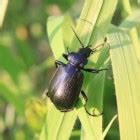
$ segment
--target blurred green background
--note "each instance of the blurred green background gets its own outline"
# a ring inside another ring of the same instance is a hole
[[[0,140],[34,140],[38,139],[42,126],[44,122],[47,111],[46,100],[42,96],[45,89],[48,85],[49,80],[52,74],[55,69],[54,64],[54,59],[48,42],[46,26],[46,21],[48,16],[59,16],[63,14],[68,14],[74,19],[78,18],[81,10],[85,0],[64,0],[66,1],[58,0],[9,0],[9,1],[4,21],[2,28],[0,30]],[[108,81],[106,84],[106,92],[104,100],[104,119],[105,127],[116,112],[116,107],[114,86],[112,80],[112,74],[111,69],[108,73]],[[123,18],[127,16],[123,10],[120,1],[117,7],[116,12],[113,18],[112,22],[117,26],[121,22]],[[109,139],[110,135],[114,135],[114,139],[119,139],[117,120],[113,125],[106,138]],[[137,0],[130,0],[134,9],[137,4]],[[74,129],[78,129],[80,125],[78,121]],[[74,136],[70,138],[74,140]]]

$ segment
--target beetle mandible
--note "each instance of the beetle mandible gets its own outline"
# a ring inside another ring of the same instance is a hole
[[[58,60],[55,61],[55,64],[57,68],[50,82],[48,90],[46,94],[50,99],[52,101],[56,108],[62,112],[69,112],[67,111],[73,110],[79,98],[80,93],[81,93],[87,104],[87,99],[88,99],[84,91],[81,91],[82,86],[84,77],[82,70],[85,71],[92,73],[98,73],[101,71],[106,70],[108,69],[104,69],[96,70],[97,69],[84,68],[88,61],[88,57],[92,54],[97,51],[97,47],[98,47],[105,44],[101,44],[97,46],[93,49],[89,48],[89,45],[85,47],[84,46],[83,44],[76,33],[72,27],[72,29],[75,35],[82,47],[77,51],[79,52],[69,52],[68,50],[68,54],[63,54],[63,57],[69,62],[66,64]],[[87,113],[92,116],[97,116],[97,115],[89,113],[86,108],[86,103],[85,106],[84,106]]]

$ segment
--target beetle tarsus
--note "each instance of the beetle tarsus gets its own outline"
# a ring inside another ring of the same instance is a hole
[[[48,96],[49,98],[49,94],[48,89],[46,89],[43,94],[43,96]]]
[[[89,116],[97,117],[103,114],[104,113],[96,114],[94,112],[95,108],[93,111],[93,114],[92,114],[87,110],[86,106],[88,99],[88,98],[82,89],[81,93],[85,101],[84,107],[87,114],[91,115]]]
[[[86,105],[86,103],[84,106],[86,113],[90,115],[91,116],[95,117],[99,117],[99,116],[103,115],[103,113],[97,114],[95,114],[94,110],[96,109],[93,110],[93,114],[92,114],[87,110]]]
[[[81,93],[86,103],[87,103],[88,99],[86,95],[82,89]]]
[[[100,69],[98,70],[94,69],[82,68],[81,67],[82,70],[93,73],[99,73],[101,71],[106,70],[108,69]]]
[[[98,72],[106,70],[109,70],[107,69],[101,69],[97,70]]]

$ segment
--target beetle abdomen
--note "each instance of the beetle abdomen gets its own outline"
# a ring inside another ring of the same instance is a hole
[[[74,108],[75,105],[79,97],[79,96],[83,81],[83,74],[79,71],[73,66],[69,64],[70,65],[61,66],[57,69],[54,75],[52,80],[51,81],[49,88],[48,95],[58,110],[59,109],[61,111],[68,111]]]

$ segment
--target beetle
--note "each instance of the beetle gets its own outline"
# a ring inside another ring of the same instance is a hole
[[[62,112],[67,112],[73,110],[78,101],[80,93],[81,93],[87,104],[87,99],[88,99],[84,91],[81,91],[81,90],[83,83],[84,76],[82,71],[84,71],[92,73],[98,73],[101,71],[106,70],[108,69],[101,69],[97,70],[93,68],[85,68],[84,66],[87,64],[89,56],[97,51],[97,47],[98,47],[105,44],[101,44],[97,46],[93,49],[90,48],[89,45],[85,47],[74,30],[72,27],[72,29],[75,35],[82,47],[77,51],[79,52],[69,52],[68,50],[68,54],[63,54],[63,57],[67,60],[67,64],[64,63],[58,60],[55,61],[55,64],[57,68],[50,82],[48,90],[46,93],[46,94],[50,99],[52,101],[56,108]],[[97,116],[97,115],[89,113],[86,108],[86,103],[84,106],[87,113],[92,116]]]

